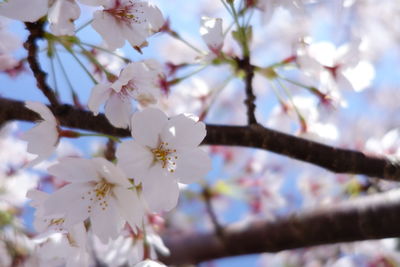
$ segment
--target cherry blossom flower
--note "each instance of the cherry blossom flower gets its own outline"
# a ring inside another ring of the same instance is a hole
[[[10,70],[15,68],[19,65],[19,61],[18,61],[10,54],[13,52],[23,45],[22,44],[20,40],[13,34],[6,30],[8,22],[7,19],[0,17],[0,71],[5,71]]]
[[[116,127],[125,128],[129,126],[129,120],[132,112],[131,99],[132,98],[136,100],[143,106],[156,103],[159,97],[161,92],[158,87],[158,83],[160,74],[159,65],[155,61],[148,60],[140,62],[134,62],[127,65],[121,72],[119,78],[112,83],[108,82],[96,85],[92,90],[88,105],[90,110],[96,115],[99,113],[99,106],[105,102],[105,114],[110,123]]]
[[[134,47],[139,48],[146,44],[146,38],[159,30],[164,23],[164,20],[160,10],[155,6],[145,1],[135,0],[112,0],[108,1],[96,1],[103,6],[103,10],[99,10],[94,13],[93,18],[92,27],[100,34],[110,49],[114,50],[123,46],[126,39]],[[93,4],[96,4],[95,0]]]
[[[207,45],[210,50],[214,55],[214,57],[219,55],[221,52],[222,46],[223,48],[224,36],[222,26],[222,19],[220,18],[216,18],[202,17],[201,20],[201,24],[200,33],[204,41]]]
[[[162,263],[151,260],[146,260],[144,261],[143,261],[135,265],[134,267],[166,267],[166,265],[162,264]]]
[[[64,158],[62,162],[52,166],[48,170],[49,173],[70,183],[54,193],[44,202],[44,216],[49,216],[53,214],[64,214],[64,220],[63,225],[68,229],[77,223],[82,222],[88,218],[90,218],[93,233],[104,243],[117,237],[125,223],[128,222],[133,229],[141,225],[144,212],[142,201],[130,182],[118,168],[110,162],[102,158],[87,159],[77,158]]]
[[[331,88],[332,90],[345,89],[354,90],[358,92],[363,90],[369,86],[374,78],[375,72],[371,63],[361,58],[361,53],[360,49],[362,44],[358,39],[356,41],[343,45],[337,48],[332,44],[328,42],[315,43],[298,49],[297,61],[304,72],[311,76],[317,77],[320,81],[323,87]]]
[[[55,150],[57,145],[59,141],[59,136],[58,123],[56,119],[50,110],[44,104],[37,102],[31,102],[26,102],[26,107],[32,110],[37,113],[42,117],[43,121],[39,122],[35,127],[24,133],[21,139],[28,142],[27,151],[30,153],[35,154],[38,156],[26,166],[31,167],[37,164],[47,158],[50,157]]]
[[[80,17],[80,9],[75,0],[32,0],[28,1],[22,0],[10,0],[0,4],[0,15],[17,20],[28,22],[34,22],[38,20],[42,17],[48,14],[48,18],[52,32],[57,35],[74,35],[74,21]]]
[[[206,135],[205,123],[197,122],[191,117],[183,115],[183,114],[169,118],[160,110],[152,108],[148,108],[142,111],[134,113],[131,120],[132,134],[134,140],[125,141],[117,148],[116,155],[118,159],[118,164],[125,172],[129,177],[134,178],[136,183],[141,183],[143,187],[143,195],[149,206],[152,211],[156,211],[169,210],[176,206],[179,193],[178,182],[187,183],[192,183],[204,177],[211,168],[211,163],[207,154],[197,147]]]

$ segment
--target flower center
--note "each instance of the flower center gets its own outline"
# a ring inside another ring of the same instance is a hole
[[[107,206],[108,208],[108,203],[107,199],[112,190],[114,186],[114,184],[109,183],[104,179],[100,180],[102,181],[96,183],[93,188],[93,189],[86,192],[81,198],[83,201],[87,198],[89,199],[90,203],[87,208],[87,212],[91,214],[93,207],[98,205],[102,210],[106,210]]]
[[[151,150],[154,156],[154,161],[158,161],[162,163],[162,168],[167,168],[168,171],[173,172],[175,171],[176,165],[175,161],[178,157],[176,155],[174,156],[170,154],[176,153],[176,149],[169,149],[168,147],[168,143],[166,142],[161,142],[159,146],[156,148]]]
[[[114,7],[109,9],[105,9],[104,12],[106,12],[113,16],[118,22],[127,24],[136,23],[138,24],[143,22],[146,20],[141,19],[144,13],[141,9],[142,7],[143,9],[143,4],[139,3],[134,3],[134,1],[130,0],[127,2],[129,3],[121,3],[121,1],[116,1],[116,3]]]

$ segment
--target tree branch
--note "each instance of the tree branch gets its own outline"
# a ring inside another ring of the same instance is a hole
[[[44,33],[43,31],[44,23],[42,20],[37,22],[33,23],[26,22],[25,25],[30,34],[27,40],[24,44],[25,49],[27,49],[28,53],[27,60],[35,78],[37,83],[37,87],[40,89],[50,102],[52,106],[59,106],[59,102],[56,96],[52,90],[46,82],[46,78],[47,74],[42,70],[37,57],[38,51],[38,47],[36,41],[42,38]]]
[[[389,192],[346,201],[339,204],[326,205],[315,210],[298,213],[284,218],[280,218],[274,221],[254,221],[244,225],[232,225],[224,228],[224,239],[219,238],[214,232],[206,233],[194,233],[174,235],[166,233],[164,240],[171,253],[168,257],[160,256],[160,260],[167,264],[173,264],[198,263],[204,261],[225,257],[267,252],[277,252],[283,250],[326,244],[384,238],[400,236],[400,190],[394,190]]]
[[[237,59],[238,68],[244,71],[245,75],[245,88],[246,98],[244,102],[247,108],[247,113],[248,125],[254,124],[258,124],[255,116],[255,112],[256,106],[254,102],[255,102],[256,98],[253,91],[253,87],[252,84],[254,76],[254,67],[255,66],[251,65],[249,56],[248,56],[243,59]]]
[[[387,158],[371,156],[366,155],[362,152],[339,148],[334,147],[262,127],[261,125],[237,126],[207,125],[207,135],[203,143],[206,145],[214,145],[237,146],[259,148],[306,162],[316,165],[336,173],[344,173],[359,174],[389,180],[400,181],[400,163],[391,160]],[[126,137],[130,136],[130,131],[113,127],[107,120],[104,115],[93,116],[91,112],[77,109],[69,105],[64,105],[56,107],[50,107],[62,126],[97,132],[120,137]],[[23,102],[0,98],[0,123],[13,120],[34,121],[39,119],[38,115],[25,107]]]

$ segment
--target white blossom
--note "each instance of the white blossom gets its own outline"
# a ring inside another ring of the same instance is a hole
[[[26,166],[31,167],[51,156],[53,152],[54,152],[59,141],[59,134],[58,123],[56,119],[50,110],[44,104],[37,102],[31,102],[26,102],[26,107],[37,113],[41,116],[43,120],[38,123],[35,127],[24,133],[21,139],[28,142],[27,151],[38,156],[33,160]]]
[[[211,163],[207,153],[198,148],[198,146],[204,138],[206,134],[205,124],[201,122],[197,122],[191,117],[183,115],[183,114],[169,118],[160,110],[152,108],[148,108],[142,111],[134,113],[131,120],[131,132],[134,140],[125,141],[118,148],[116,154],[118,160],[118,164],[125,172],[129,177],[134,178],[136,183],[141,183],[143,187],[143,195],[149,206],[152,211],[169,210],[176,206],[179,193],[178,182],[185,183],[192,183],[204,177],[211,168]]]
[[[143,106],[156,103],[159,97],[161,92],[158,86],[158,82],[160,74],[160,70],[158,65],[153,61],[148,60],[140,62],[134,62],[127,65],[121,72],[120,76],[113,83],[109,82],[96,85],[92,90],[88,104],[90,110],[96,115],[98,114],[100,105],[102,105],[105,101],[105,114],[110,123],[116,127],[125,128],[129,126],[129,119],[132,112],[131,99],[132,98],[139,102]]]
[[[164,20],[160,10],[155,6],[145,1],[135,0],[111,0],[109,1],[98,1],[97,4],[103,5],[103,10],[99,10],[94,13],[92,26],[102,37],[106,43],[110,50],[114,50],[123,46],[126,40],[134,47],[140,47],[145,44],[146,38],[159,30],[164,23]]]
[[[62,162],[52,166],[48,169],[49,173],[70,183],[54,193],[44,202],[44,216],[49,216],[55,214],[62,214],[64,217],[63,225],[68,229],[77,223],[82,222],[90,217],[91,227],[93,232],[102,242],[106,243],[111,239],[115,239],[127,221],[134,231],[137,226],[141,226],[144,213],[144,208],[141,200],[136,190],[122,172],[113,164],[102,158],[87,159],[77,158],[64,158]]]
[[[75,0],[28,0],[30,1],[22,0],[10,0],[0,4],[0,15],[17,20],[28,22],[34,22],[38,20],[42,17],[48,14],[48,18],[52,32],[56,35],[74,35],[74,21],[80,17],[80,9]]]

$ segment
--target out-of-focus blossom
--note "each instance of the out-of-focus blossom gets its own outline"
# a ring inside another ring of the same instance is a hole
[[[204,41],[209,49],[213,54],[213,57],[218,56],[221,52],[222,47],[223,47],[224,38],[222,26],[222,19],[220,18],[216,18],[202,17],[201,20],[201,24],[200,33]]]
[[[368,61],[362,60],[360,48],[361,42],[359,41],[355,41],[336,48],[332,43],[326,42],[315,43],[308,46],[306,45],[298,49],[297,54],[297,61],[299,64],[302,71],[320,80],[321,86],[323,88],[335,87],[331,90],[343,90],[347,89],[350,90],[361,91],[370,85],[375,75],[374,67]]]
[[[31,167],[51,156],[53,152],[54,152],[59,141],[59,134],[58,123],[56,119],[50,110],[44,104],[37,102],[26,102],[26,107],[37,113],[41,116],[43,120],[38,123],[35,127],[24,133],[24,135],[20,138],[28,142],[27,151],[30,153],[35,154],[38,156],[26,166]]]
[[[161,93],[159,86],[159,81],[161,73],[160,66],[157,62],[150,60],[145,61],[130,63],[122,70],[120,76],[113,83],[109,82],[98,84],[92,90],[88,104],[90,110],[96,115],[98,114],[100,105],[102,105],[105,101],[105,114],[110,123],[116,127],[125,128],[129,127],[129,119],[132,113],[131,98],[135,99],[137,101],[143,106],[156,103]]]

